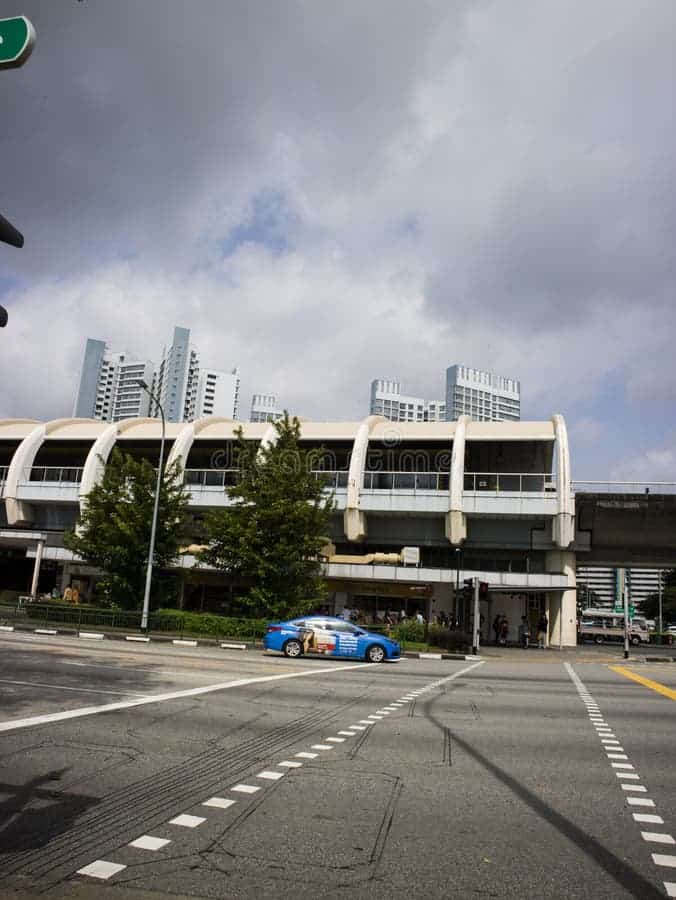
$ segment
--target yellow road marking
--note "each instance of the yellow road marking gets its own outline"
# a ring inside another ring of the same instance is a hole
[[[658,693],[672,700],[676,700],[676,690],[670,688],[657,682],[642,676],[622,666],[609,666],[610,669],[628,678],[633,680]]]

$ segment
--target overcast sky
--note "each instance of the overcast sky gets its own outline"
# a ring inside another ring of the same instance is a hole
[[[276,393],[282,405],[309,418],[360,418],[368,413],[369,382],[376,377],[399,377],[406,393],[441,399],[446,366],[462,362],[522,380],[522,417],[538,419],[561,411],[569,422],[575,478],[676,480],[676,265],[676,2],[660,0],[242,0],[0,0],[0,17],[26,13],[38,31],[35,51],[24,68],[0,72],[0,209],[27,237],[23,251],[0,244],[0,302],[9,310],[10,324],[0,334],[0,415],[51,419],[70,414],[86,337],[156,360],[176,324],[189,327],[205,365],[241,369],[244,418],[252,391]]]

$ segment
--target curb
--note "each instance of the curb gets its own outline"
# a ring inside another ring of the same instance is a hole
[[[100,641],[104,640],[121,641],[133,643],[167,643],[175,646],[196,648],[200,646],[240,651],[264,649],[250,642],[226,641],[219,639],[186,639],[163,635],[127,635],[123,633],[95,632],[80,631],[76,629],[66,628],[58,629],[36,628],[20,625],[0,625],[0,633],[20,632],[24,633],[77,638],[83,640],[91,640]],[[467,654],[403,651],[400,658],[462,661],[484,659],[485,657]]]

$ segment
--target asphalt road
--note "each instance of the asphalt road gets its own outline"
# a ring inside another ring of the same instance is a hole
[[[676,813],[676,666],[635,663],[623,673],[620,659],[605,661],[551,651],[464,662],[411,659],[379,666],[333,660],[288,660],[247,652],[109,644],[15,634],[0,638],[0,896],[69,898],[248,897],[330,898],[337,897],[577,898],[650,900],[668,895],[665,882],[676,883]],[[633,672],[652,683],[639,683],[628,676]]]

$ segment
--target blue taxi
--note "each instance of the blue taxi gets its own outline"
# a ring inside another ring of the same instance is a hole
[[[290,658],[297,658],[305,654],[314,654],[335,657],[355,658],[377,663],[400,658],[400,646],[398,642],[378,633],[368,631],[340,618],[315,615],[301,617],[284,622],[268,624],[264,638],[264,649],[279,652]]]

